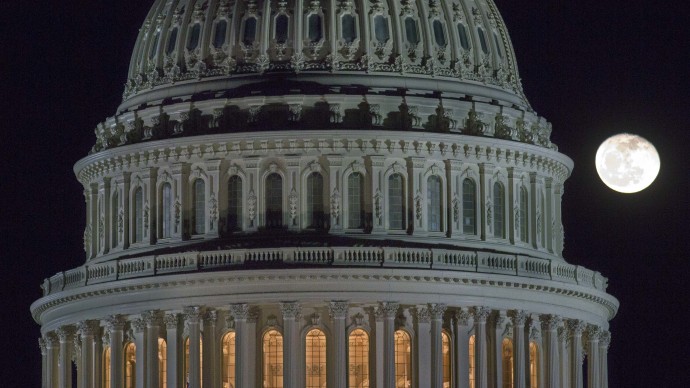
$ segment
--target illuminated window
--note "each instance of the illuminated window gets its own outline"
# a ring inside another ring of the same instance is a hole
[[[520,227],[520,240],[523,242],[527,242],[528,234],[528,225],[529,221],[528,216],[528,195],[527,191],[525,187],[520,187],[519,209]]]
[[[394,343],[395,355],[395,388],[408,388],[411,384],[411,340],[409,334],[402,330],[397,330],[395,333]]]
[[[442,352],[443,374],[443,388],[447,388],[451,387],[451,377],[452,373],[451,360],[451,344],[450,337],[447,332],[443,331],[442,334]]]
[[[225,42],[226,37],[227,21],[223,19],[216,22],[214,37],[213,42],[213,46],[217,49],[221,48]]]
[[[118,229],[119,217],[119,198],[118,193],[119,192],[115,191],[112,196],[111,211],[111,244],[114,249],[119,243],[119,233]]]
[[[110,388],[111,374],[111,350],[109,346],[106,346],[103,351],[102,372],[103,370],[103,388]]]
[[[503,388],[513,388],[513,376],[514,372],[513,363],[513,348],[512,339],[504,338],[502,342],[502,357],[503,379]]]
[[[504,188],[502,184],[496,181],[493,188],[493,224],[493,233],[494,237],[505,238],[504,231],[504,219],[505,201]]]
[[[363,228],[364,220],[363,207],[362,200],[364,196],[363,193],[363,176],[359,173],[353,173],[348,176],[348,220],[347,224],[348,228]]]
[[[144,219],[143,214],[143,190],[140,186],[135,190],[134,197],[134,242],[138,243],[143,241],[143,231],[144,227],[143,222]]]
[[[284,14],[281,14],[276,17],[275,22],[275,39],[277,44],[282,44],[286,43],[288,38],[289,20],[288,16]]]
[[[434,232],[441,231],[441,216],[442,212],[441,197],[441,181],[438,176],[432,175],[427,179],[427,198],[428,230]]]
[[[462,218],[463,226],[462,226],[464,234],[476,234],[476,185],[473,180],[467,178],[464,179],[462,188],[463,192],[463,211]]]
[[[391,175],[388,179],[389,186],[388,189],[389,213],[389,228],[392,229],[404,230],[405,221],[404,210],[404,180],[402,176],[396,173]]]
[[[222,343],[222,388],[235,388],[236,378],[236,336],[235,332],[229,332],[223,336]]]
[[[161,190],[161,202],[160,206],[161,212],[161,238],[170,238],[172,235],[172,189],[170,183],[163,183]]]
[[[318,329],[312,329],[307,334],[305,340],[305,355],[306,377],[306,388],[320,388],[326,386],[327,378],[326,343],[326,338],[324,332]]]
[[[348,388],[360,388],[369,386],[369,336],[363,329],[355,329],[349,334],[348,349]]]
[[[374,16],[374,33],[376,41],[381,44],[385,44],[389,39],[388,19],[381,15]]]
[[[469,341],[469,388],[475,388],[475,367],[476,363],[475,356],[475,335],[471,335]]]
[[[320,229],[324,227],[324,218],[323,185],[323,177],[318,173],[314,172],[307,177],[307,191],[306,195],[307,205],[307,213],[306,215],[309,228]]]
[[[277,330],[268,330],[263,337],[263,388],[283,388],[283,337]]]
[[[273,173],[267,176],[266,181],[266,227],[271,228],[278,228],[282,226],[282,178],[278,173]]]
[[[228,184],[228,211],[227,224],[230,231],[242,229],[242,179],[236,175],[230,178]]]
[[[125,347],[125,361],[124,365],[125,379],[125,388],[136,388],[136,348],[135,344],[130,342]]]
[[[257,23],[257,19],[253,17],[250,17],[245,20],[244,25],[243,42],[245,46],[251,46],[254,42],[256,38]]]
[[[189,34],[189,38],[187,46],[187,49],[191,51],[197,48],[199,44],[200,34],[201,27],[199,23],[195,23],[193,27],[191,29]]]
[[[185,355],[184,359],[185,381],[188,387],[190,382],[190,375],[190,342],[189,338],[186,338],[185,343]],[[199,343],[199,374],[201,385],[202,387],[203,383],[203,340],[204,339],[200,338]]]
[[[205,233],[205,182],[201,178],[197,178],[199,179],[194,180],[193,187],[193,234],[201,234]]]
[[[165,340],[159,337],[158,342],[158,349],[159,371],[159,388],[167,388],[167,345]]]
[[[534,342],[530,342],[529,347],[529,353],[530,383],[530,388],[539,388],[538,381],[538,365],[539,361],[538,356],[538,345]]]

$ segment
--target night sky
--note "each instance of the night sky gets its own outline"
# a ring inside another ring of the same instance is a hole
[[[636,0],[532,1],[496,0],[512,38],[526,95],[534,109],[553,123],[552,141],[576,163],[572,176],[567,180],[563,201],[566,261],[598,271],[609,278],[609,292],[621,301],[621,309],[611,324],[612,342],[609,358],[610,387],[688,387],[689,379],[688,280],[690,276],[688,222],[690,211],[687,150],[690,145],[690,67],[688,13],[664,3]],[[86,155],[95,140],[93,130],[98,123],[114,113],[120,102],[134,40],[152,0],[15,2],[0,1],[4,35],[0,67],[2,102],[0,128],[4,176],[0,183],[1,254],[3,295],[2,326],[10,329],[5,332],[5,364],[1,369],[3,387],[40,387],[39,327],[30,316],[29,305],[42,295],[39,286],[45,277],[83,264],[82,236],[85,210],[81,188],[72,171],[73,163]],[[619,194],[605,187],[598,178],[593,159],[599,143],[618,132],[632,132],[652,141],[661,155],[661,171],[656,181],[645,191],[635,194]]]

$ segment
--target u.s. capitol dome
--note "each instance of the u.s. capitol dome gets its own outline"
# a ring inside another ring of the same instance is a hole
[[[86,200],[85,263],[44,280],[44,296],[30,307],[40,327],[44,387],[72,387],[73,370],[79,387],[242,387],[479,387],[583,387],[607,387],[608,322],[618,310],[618,300],[606,293],[607,279],[597,272],[566,262],[562,256],[564,236],[561,220],[562,188],[574,164],[550,142],[551,124],[533,110],[525,98],[508,33],[493,0],[358,0],[354,1],[156,0],[142,25],[133,52],[122,101],[115,114],[96,126],[93,151],[74,166]]]

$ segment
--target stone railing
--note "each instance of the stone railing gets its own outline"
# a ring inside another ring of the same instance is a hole
[[[45,280],[42,286],[44,296],[61,291],[88,285],[109,282],[117,280],[197,271],[211,269],[230,269],[247,264],[273,264],[309,266],[345,266],[430,269],[507,275],[552,280],[565,283],[576,284],[603,291],[607,289],[607,279],[599,273],[586,268],[558,261],[527,256],[479,251],[412,248],[374,247],[329,247],[307,248],[294,248],[225,250],[156,255],[116,260],[95,264],[90,264],[56,274]]]

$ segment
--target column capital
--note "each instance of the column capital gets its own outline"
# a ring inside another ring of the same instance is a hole
[[[215,324],[215,323],[217,320],[217,314],[218,314],[216,310],[207,310],[203,317],[205,322],[207,322],[210,324]]]
[[[592,342],[598,342],[601,334],[602,332],[601,328],[599,326],[590,324],[591,325],[587,325],[585,332],[587,339],[587,341]]]
[[[183,309],[184,318],[186,322],[194,323],[198,323],[200,320],[203,311],[201,307],[199,306],[188,306]]]
[[[462,308],[455,311],[455,318],[458,324],[464,326],[468,326],[473,317],[471,312],[470,312],[468,308]]]
[[[599,346],[608,350],[610,346],[611,340],[611,335],[610,331],[606,330],[604,330],[600,333]]]
[[[153,327],[161,325],[162,315],[161,310],[150,310],[141,314],[141,318],[143,323],[147,327]]]
[[[130,320],[130,325],[132,329],[135,333],[139,332],[143,332],[146,326],[146,325],[143,319],[139,318],[134,318]]]
[[[478,323],[486,323],[487,319],[489,316],[492,310],[491,308],[483,306],[478,306],[473,308],[472,313],[475,319]]]
[[[549,330],[555,330],[559,327],[562,322],[562,318],[560,316],[556,315],[543,315],[542,314],[541,319],[542,330],[546,331]]]
[[[329,314],[332,319],[342,319],[346,318],[348,311],[349,303],[346,301],[331,301],[329,304]]]
[[[179,314],[175,313],[171,313],[169,314],[165,314],[164,318],[163,319],[167,330],[173,330],[178,328],[179,322]]]
[[[73,326],[62,326],[55,331],[58,338],[60,342],[69,342],[72,338],[75,332],[75,330]]]
[[[40,351],[42,355],[47,355],[47,344],[46,340],[42,337],[39,337],[38,340],[38,344]]]
[[[429,323],[431,320],[431,313],[428,307],[423,305],[421,306],[416,306],[414,310],[414,315],[417,321],[417,323]]]
[[[377,316],[381,316],[383,318],[395,318],[399,307],[399,302],[379,302],[376,312]]]
[[[98,331],[100,327],[98,321],[92,320],[86,320],[78,323],[77,326],[77,332],[81,337],[94,336]]]
[[[283,319],[299,319],[301,316],[301,306],[296,302],[280,302],[280,308],[282,313]]]
[[[584,331],[586,327],[586,323],[584,321],[578,320],[571,320],[569,321],[568,322],[568,327],[570,331],[573,336],[581,336]]]
[[[102,335],[101,338],[101,342],[103,346],[109,346],[110,344],[110,335],[109,331],[105,330],[104,330]]]
[[[509,312],[509,317],[511,318],[513,325],[517,327],[525,325],[529,316],[526,311],[522,310],[515,310]]]
[[[42,336],[47,347],[51,347],[57,345],[58,341],[59,342],[57,337],[55,333],[51,332],[48,332]]]
[[[439,320],[443,319],[443,315],[448,307],[444,304],[436,303],[430,303],[428,309],[431,315],[431,318],[435,320]]]
[[[233,317],[236,320],[248,320],[250,313],[249,305],[245,303],[238,303],[236,304],[231,304],[229,307],[229,315]]]
[[[126,324],[126,321],[124,317],[120,315],[112,315],[107,317],[105,321],[105,325],[108,331],[119,330],[123,330]]]

